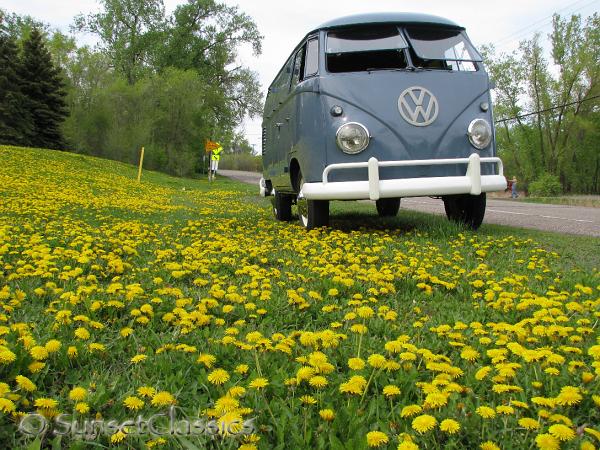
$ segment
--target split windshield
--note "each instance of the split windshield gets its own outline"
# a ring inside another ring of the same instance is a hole
[[[332,31],[328,32],[326,44],[327,65],[328,71],[334,73],[392,69],[402,69],[407,67],[406,57],[402,49],[407,48],[407,43],[396,25],[370,25],[369,26],[355,27]]]
[[[471,44],[462,30],[453,28],[426,26],[408,26],[403,29],[395,24],[372,24],[328,31],[326,43],[326,59],[328,71],[332,73],[376,70],[405,69],[409,67],[407,52],[413,67],[427,69],[466,71],[477,71],[475,63],[481,61],[481,57]]]
[[[418,58],[422,60],[432,60],[445,61],[447,65],[451,67],[451,70],[475,70],[472,63],[482,61],[482,58],[470,43],[462,30],[443,28],[407,26],[405,30],[411,45],[412,49]]]

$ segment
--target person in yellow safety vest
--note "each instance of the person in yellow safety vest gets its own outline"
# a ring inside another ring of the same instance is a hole
[[[220,158],[220,154],[223,150],[222,146],[219,145],[218,147],[212,150],[210,166],[211,174],[213,178],[214,178],[218,169],[218,166]]]

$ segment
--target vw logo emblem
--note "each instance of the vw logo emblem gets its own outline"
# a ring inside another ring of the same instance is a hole
[[[407,122],[415,126],[426,126],[434,122],[437,117],[439,110],[437,99],[430,91],[425,88],[418,86],[414,86],[404,90],[400,95],[398,101],[398,108],[401,115]]]

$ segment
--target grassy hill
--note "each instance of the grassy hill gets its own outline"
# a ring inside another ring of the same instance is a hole
[[[381,221],[368,204],[336,204],[332,229],[306,232],[294,223],[277,223],[272,219],[268,200],[257,197],[257,188],[219,178],[217,182],[174,178],[147,171],[137,184],[135,166],[68,153],[0,146],[0,380],[0,441],[10,448],[84,448],[110,446],[117,448],[357,448],[504,448],[577,448],[584,443],[600,444],[600,373],[598,240],[488,226],[473,234],[435,216],[402,212],[398,218]],[[54,421],[59,413],[70,414],[69,419],[104,421],[100,433],[83,444],[72,430]],[[137,430],[136,417],[155,418],[161,432],[169,429],[168,408],[174,404],[176,419],[198,422],[191,432],[182,421],[178,436]],[[36,424],[28,413],[40,413],[55,430],[70,431],[60,438],[48,432],[36,438],[16,430],[21,419],[32,433]],[[132,419],[122,431],[113,426]]]

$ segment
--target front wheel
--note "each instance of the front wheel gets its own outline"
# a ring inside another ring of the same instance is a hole
[[[392,217],[396,216],[399,210],[401,198],[383,198],[376,201],[376,206],[378,213],[380,217]]]
[[[297,201],[299,221],[302,226],[308,230],[319,227],[328,226],[329,222],[329,201],[325,200],[306,200],[302,194],[303,178],[300,174],[298,185],[300,189],[298,194]]]
[[[479,195],[474,195],[466,194],[446,196],[443,197],[445,211],[448,218],[452,221],[463,224],[475,230],[479,228],[482,223],[485,214],[486,204],[486,194],[482,193]]]

